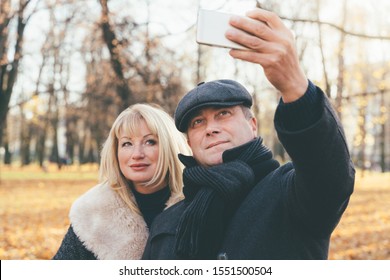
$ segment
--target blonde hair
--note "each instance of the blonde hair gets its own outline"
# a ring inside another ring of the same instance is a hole
[[[126,179],[119,168],[118,155],[118,138],[121,133],[125,133],[130,136],[139,129],[140,120],[144,120],[149,130],[158,138],[159,152],[156,172],[149,182],[144,185],[153,188],[153,186],[160,185],[167,179],[170,188],[172,197],[183,197],[182,190],[183,185],[182,176],[183,166],[177,157],[179,153],[190,155],[191,151],[187,143],[185,136],[176,129],[173,119],[160,107],[156,105],[140,104],[135,104],[126,109],[119,115],[115,121],[103,146],[101,154],[101,161],[99,173],[101,182],[107,182],[121,197],[131,210],[140,213],[130,187],[132,182]]]

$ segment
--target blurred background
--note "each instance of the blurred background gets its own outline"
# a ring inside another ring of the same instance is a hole
[[[58,248],[69,223],[67,215],[72,202],[81,194],[96,184],[100,149],[114,120],[123,109],[136,102],[150,102],[159,104],[172,115],[179,99],[198,82],[224,78],[237,80],[246,86],[255,99],[254,111],[258,118],[259,132],[280,162],[290,160],[274,133],[273,122],[274,111],[280,96],[264,77],[261,67],[232,59],[226,49],[198,45],[195,39],[198,7],[240,14],[257,6],[276,12],[296,35],[296,44],[301,64],[309,79],[322,88],[333,103],[345,128],[348,146],[357,170],[356,187],[349,206],[333,236],[329,255],[331,259],[390,259],[390,17],[390,2],[385,0],[370,1],[356,0],[263,0],[186,0],[0,0],[0,259],[50,259]]]

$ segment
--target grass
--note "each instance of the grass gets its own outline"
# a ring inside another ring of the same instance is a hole
[[[95,164],[80,165],[68,166],[63,166],[59,171],[57,166],[53,164],[49,165],[44,169],[43,169],[37,165],[30,165],[22,167],[16,165],[8,166],[0,165],[0,180],[8,181],[19,180],[58,180],[62,181],[75,180],[93,180],[97,178],[98,174],[98,166]]]
[[[68,214],[71,205],[75,199],[97,183],[97,166],[73,167],[66,167],[59,171],[54,166],[50,166],[47,172],[42,171],[39,167],[33,166],[22,168],[15,166],[7,167],[1,166],[0,199],[0,259],[51,259],[57,250],[69,225]],[[390,174],[368,173],[363,177],[357,173],[355,191],[351,198],[350,204],[341,220],[332,237],[329,259],[390,259]]]
[[[0,200],[0,259],[51,259],[58,248],[69,224],[68,213],[71,205],[75,199],[97,183],[97,166],[73,167],[66,167],[59,171],[55,166],[50,166],[45,172],[36,166],[22,167],[1,167]]]

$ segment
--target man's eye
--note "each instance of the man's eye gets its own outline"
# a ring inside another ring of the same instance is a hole
[[[220,115],[222,116],[230,114],[230,112],[226,110],[222,111],[220,111],[219,114]]]
[[[197,126],[203,122],[203,120],[201,119],[195,119],[192,123],[192,127]]]

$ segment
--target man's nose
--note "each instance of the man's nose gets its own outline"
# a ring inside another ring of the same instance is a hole
[[[207,122],[206,131],[206,135],[209,136],[210,136],[214,134],[218,134],[220,131],[219,124],[218,126],[217,122],[213,121],[209,121]]]

